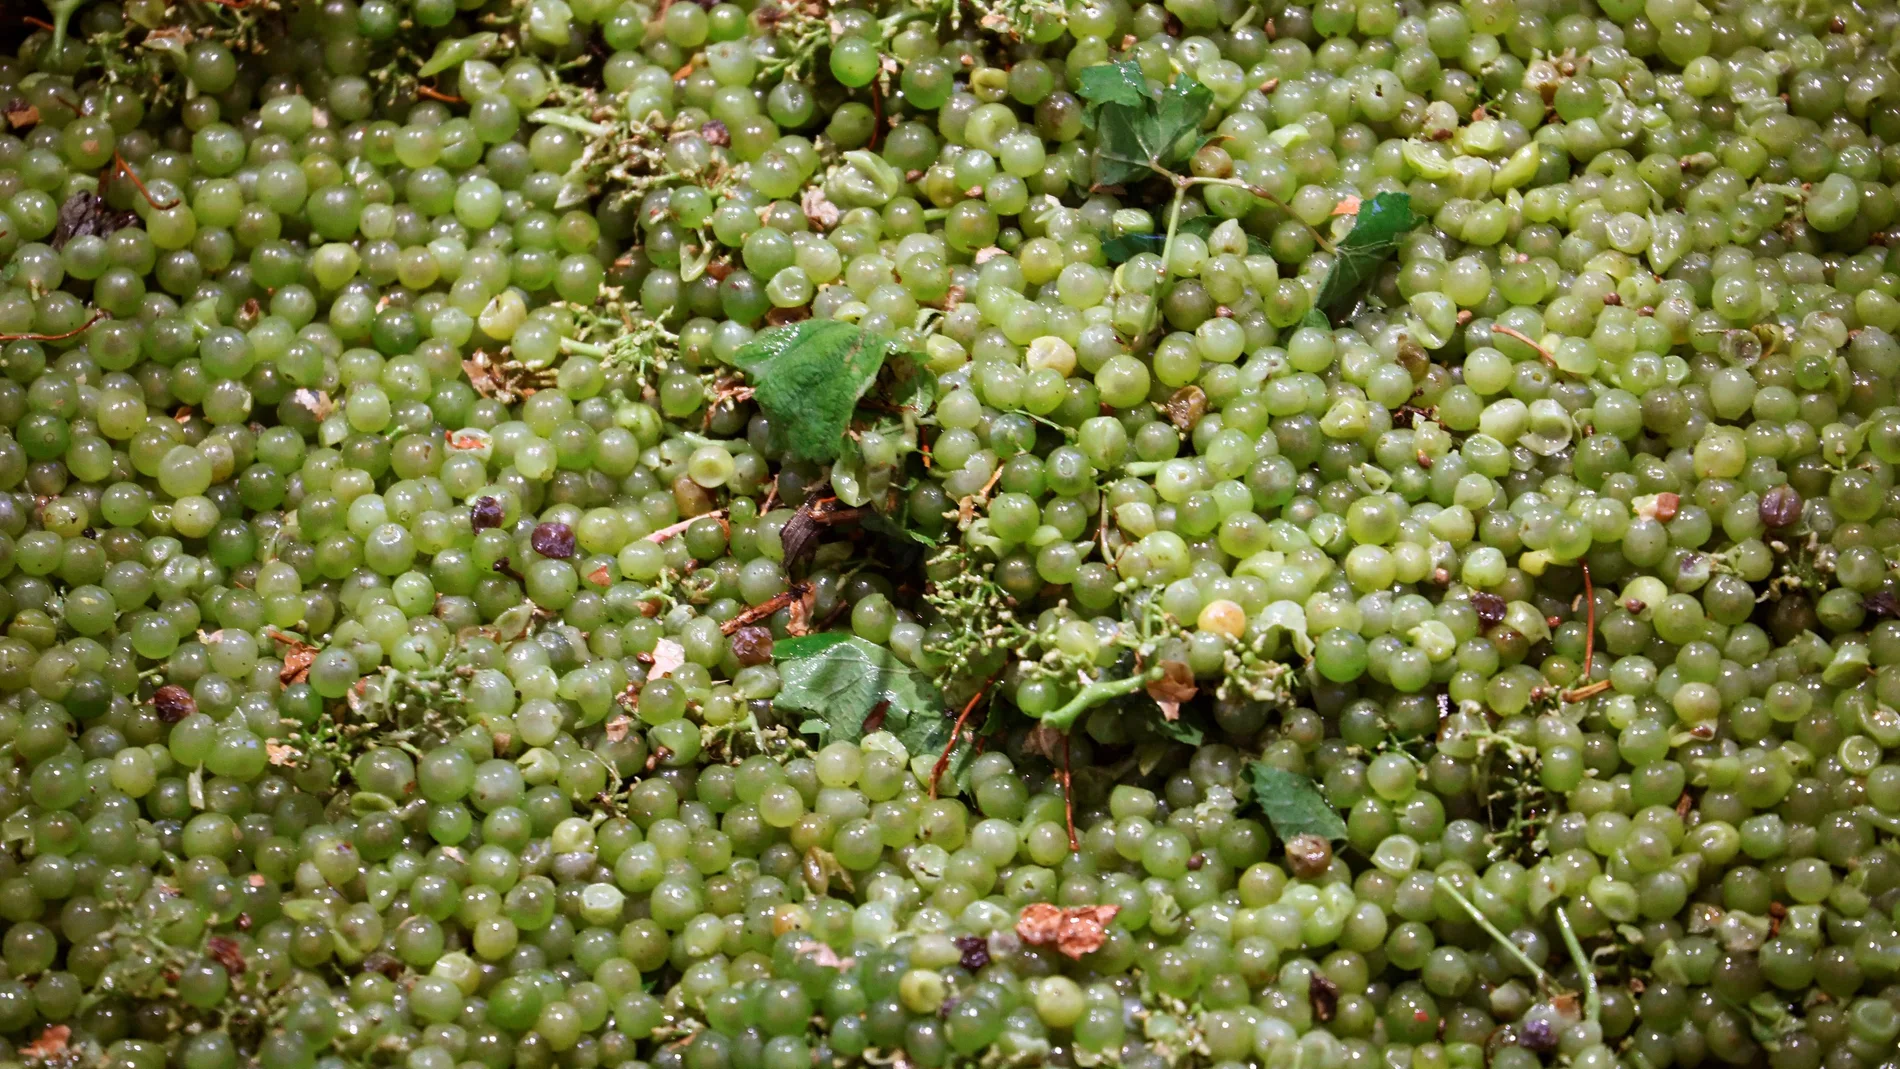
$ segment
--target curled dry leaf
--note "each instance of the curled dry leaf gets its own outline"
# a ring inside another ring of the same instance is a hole
[[[1339,989],[1335,983],[1316,970],[1311,975],[1309,986],[1309,998],[1315,1019],[1321,1022],[1330,1022],[1337,1012]]]
[[[310,667],[313,663],[317,652],[317,647],[290,633],[273,629],[270,633],[270,637],[285,648],[283,666],[280,672],[280,682],[286,685],[303,682],[307,679]]]
[[[230,975],[235,976],[245,972],[247,966],[239,943],[233,939],[221,936],[213,936],[206,940],[206,953],[222,965]]]
[[[629,734],[632,722],[630,717],[624,714],[619,714],[609,719],[604,726],[604,733],[607,739],[612,742],[618,742],[624,740]]]
[[[1162,677],[1147,684],[1146,691],[1161,709],[1165,719],[1171,722],[1178,719],[1180,705],[1194,698],[1198,692],[1191,668],[1183,662],[1167,660],[1159,664],[1164,673]]]
[[[1356,196],[1345,196],[1337,203],[1330,214],[1334,216],[1357,215],[1361,205],[1361,199]]]
[[[976,265],[980,265],[996,257],[1005,255],[1005,250],[998,246],[986,246],[976,251],[972,256],[973,261]]]
[[[819,965],[832,968],[845,969],[850,968],[856,961],[851,957],[840,957],[831,946],[814,939],[806,942],[800,947],[799,956],[807,958]]]
[[[294,402],[308,409],[319,422],[334,412],[334,402],[326,392],[307,388],[302,388],[293,392],[291,398]]]
[[[801,209],[807,220],[820,230],[827,230],[837,225],[842,214],[838,206],[827,198],[821,185],[812,185],[805,190],[801,199]]]
[[[1059,762],[1066,737],[1062,732],[1043,723],[1039,723],[1025,735],[1024,748],[1026,753],[1038,755],[1052,762]]]
[[[661,638],[656,644],[652,654],[653,661],[648,674],[649,680],[664,677],[682,666],[686,660],[683,647],[679,642],[668,638]]]
[[[1162,406],[1170,421],[1181,431],[1193,430],[1205,413],[1207,408],[1207,396],[1199,386],[1189,385],[1176,390]]]
[[[72,1031],[68,1025],[56,1024],[47,1027],[35,1041],[19,1049],[20,1055],[25,1058],[50,1058],[65,1054]]]
[[[1065,956],[1078,960],[1099,948],[1106,939],[1106,927],[1121,909],[1114,905],[1089,905],[1064,908],[1045,903],[1036,903],[1022,909],[1015,931],[1028,944],[1043,946],[1052,945]]]
[[[276,766],[292,765],[300,755],[298,750],[287,744],[274,740],[268,740],[265,745],[269,763]]]

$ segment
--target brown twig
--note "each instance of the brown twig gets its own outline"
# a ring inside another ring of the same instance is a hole
[[[721,625],[722,633],[729,636],[741,628],[772,615],[803,594],[804,583],[796,583],[786,590],[757,605],[746,609]]]
[[[936,799],[939,781],[947,767],[968,720],[981,700],[988,692],[996,677],[991,674],[972,696],[956,719],[949,740],[932,770],[929,780],[929,792],[932,799]]]
[[[1071,853],[1079,853],[1079,842],[1075,831],[1071,763],[1071,741],[1066,732],[1063,736],[1063,764],[1061,772],[1064,800],[1065,820]]]
[[[726,509],[722,508],[684,519],[650,534],[646,536],[645,540],[657,543],[663,542],[685,531],[697,520],[710,517],[722,521]]]
[[[251,0],[207,0],[207,2],[213,3],[234,10],[242,10],[248,8],[251,4]]]
[[[1493,324],[1492,329],[1494,333],[1501,334],[1519,341],[1535,350],[1542,360],[1550,366],[1557,367],[1556,361],[1550,352],[1537,342],[1514,328],[1499,324]]]
[[[879,138],[884,122],[882,107],[882,95],[879,90],[878,79],[874,78],[869,86],[874,116],[874,124],[869,143],[868,150],[874,153],[878,151]]]
[[[68,332],[53,335],[33,333],[11,334],[0,334],[0,341],[32,340],[37,341],[55,341],[66,340],[84,332],[101,320],[110,317],[106,311],[94,311],[93,316],[84,324]]]
[[[1595,623],[1593,586],[1587,562],[1580,562],[1584,581],[1584,595],[1586,606],[1587,631],[1583,665],[1583,674],[1586,679],[1592,669]],[[1566,692],[1560,697],[1570,702],[1580,701],[1599,693],[1610,686],[1610,680],[1604,680]]]
[[[25,24],[38,29],[42,29],[51,32],[56,32],[56,27],[50,23],[33,16],[23,16],[21,20]]]
[[[419,83],[416,87],[417,95],[423,98],[439,102],[457,104],[465,103],[463,98],[440,91],[431,86]]]
[[[132,169],[120,153],[115,152],[113,157],[115,168],[127,177],[152,208],[162,211],[167,211],[178,206],[179,202],[176,198],[167,204],[159,204],[137,174]]]

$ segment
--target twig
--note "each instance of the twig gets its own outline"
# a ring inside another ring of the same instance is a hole
[[[1593,661],[1594,634],[1596,629],[1593,588],[1588,562],[1581,562],[1586,608],[1587,631],[1583,665],[1583,675],[1587,680]],[[1609,686],[1609,680],[1603,680],[1596,684],[1591,684],[1568,691],[1561,696],[1564,701],[1575,702],[1601,692]]]
[[[159,204],[137,174],[132,169],[120,153],[115,152],[113,158],[116,169],[127,177],[152,208],[161,211],[167,211],[178,206],[179,202],[176,198],[167,204]]]
[[[98,309],[87,322],[72,330],[64,333],[51,335],[34,333],[10,334],[0,334],[0,341],[32,340],[37,341],[55,341],[66,340],[84,332],[101,320],[109,317],[109,313]]]
[[[1064,798],[1065,820],[1071,854],[1079,853],[1079,842],[1075,831],[1071,763],[1071,741],[1066,733],[1063,737],[1063,764],[1061,772]]]
[[[53,24],[33,16],[23,16],[21,20],[24,24],[40,29],[48,31],[56,31],[57,29]]]
[[[1584,990],[1585,1014],[1587,1020],[1594,1024],[1600,1020],[1601,1003],[1593,963],[1584,954],[1579,940],[1564,909],[1561,905],[1556,908],[1557,921],[1564,941],[1578,969]]]
[[[1492,327],[1493,333],[1501,334],[1519,341],[1533,349],[1546,364],[1554,368],[1558,366],[1551,353],[1540,344],[1521,332],[1511,327],[1494,323]]]
[[[1485,917],[1457,888],[1449,879],[1439,875],[1436,879],[1437,886],[1456,901],[1479,926],[1496,940],[1505,951],[1534,976],[1542,989],[1553,990],[1556,986],[1547,972],[1525,955],[1523,951]]]
[[[416,87],[417,95],[426,99],[444,103],[461,104],[465,101],[458,96],[445,93],[431,86],[419,83]]]
[[[651,533],[645,537],[646,541],[658,543],[663,542],[685,531],[697,520],[707,518],[722,519],[726,509],[722,508],[688,518]]]
[[[873,128],[868,146],[868,150],[874,153],[878,150],[879,137],[884,123],[882,107],[882,96],[878,84],[879,79],[874,78],[869,86],[874,116]]]
[[[936,800],[940,778],[949,765],[950,760],[968,720],[981,700],[988,692],[996,677],[992,674],[977,690],[966,704],[954,723],[949,740],[932,770],[928,784],[930,797]]]
[[[722,633],[729,636],[741,628],[770,616],[792,602],[796,598],[802,596],[804,589],[804,583],[795,583],[785,591],[771,597],[758,605],[747,608],[721,625]]]

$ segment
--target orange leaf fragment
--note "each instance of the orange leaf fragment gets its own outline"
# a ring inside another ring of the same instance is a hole
[[[1341,199],[1335,206],[1330,214],[1333,216],[1352,215],[1358,214],[1361,204],[1361,198],[1349,195]]]
[[[1023,908],[1016,926],[1017,934],[1028,944],[1043,946],[1052,945],[1063,954],[1077,960],[1099,948],[1106,940],[1106,927],[1121,909],[1114,905],[1089,905],[1064,908],[1045,903],[1036,903]]]
[[[1165,675],[1147,684],[1146,691],[1161,709],[1166,720],[1171,721],[1178,719],[1180,705],[1194,698],[1198,692],[1191,668],[1183,662],[1171,660],[1161,661],[1160,666]]]
[[[50,1025],[43,1031],[38,1039],[19,1050],[21,1056],[27,1058],[50,1058],[65,1054],[72,1031],[69,1026],[62,1024]]]

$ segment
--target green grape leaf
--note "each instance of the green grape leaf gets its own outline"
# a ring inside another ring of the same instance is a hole
[[[828,461],[836,458],[858,401],[869,390],[885,360],[897,349],[894,341],[851,323],[824,319],[811,319],[765,331],[741,347],[730,361],[746,373],[754,388],[756,400],[783,435],[782,442],[795,458],[811,461]]]
[[[949,737],[950,722],[944,715],[944,701],[928,676],[899,661],[889,649],[848,634],[833,633],[782,640],[773,645],[782,688],[773,703],[779,709],[808,716],[800,725],[801,732],[817,735],[825,741],[860,741],[865,734],[865,721],[881,703],[884,707],[881,729],[900,739],[912,756],[929,753],[933,760]]]
[[[1159,255],[1166,244],[1165,231],[1157,233],[1125,234],[1102,243],[1102,249],[1110,264],[1122,264],[1143,251]],[[1176,229],[1177,236],[1188,233],[1207,240],[1222,220],[1212,215],[1201,215],[1180,221]],[[1270,244],[1253,234],[1247,234],[1248,254],[1271,255]]]
[[[1117,62],[1086,67],[1079,73],[1077,95],[1094,104],[1113,102],[1139,108],[1151,97],[1146,80],[1138,63],[1131,61]]]
[[[1411,208],[1409,193],[1387,191],[1362,203],[1352,230],[1336,245],[1334,262],[1315,305],[1318,310],[1332,309],[1350,297],[1372,278],[1379,266],[1395,252],[1402,237],[1425,220]]]
[[[1172,720],[1162,717],[1153,722],[1160,733],[1173,741],[1191,746],[1200,746],[1204,740],[1204,732],[1199,726],[1186,719],[1178,719]]]
[[[1317,309],[1309,309],[1302,318],[1300,324],[1301,328],[1313,328],[1328,331],[1332,331],[1332,324],[1325,314]]]
[[[1159,172],[1178,168],[1205,140],[1199,128],[1213,104],[1212,92],[1190,75],[1181,74],[1157,96],[1150,94],[1136,64],[1124,63],[1085,68],[1081,81],[1091,102],[1089,112],[1097,134],[1096,183],[1103,185],[1126,184]]]
[[[1347,836],[1346,824],[1310,777],[1271,766],[1263,761],[1250,765],[1250,775],[1254,798],[1272,825],[1275,834],[1285,841],[1299,835],[1315,835],[1331,840],[1344,840]]]

